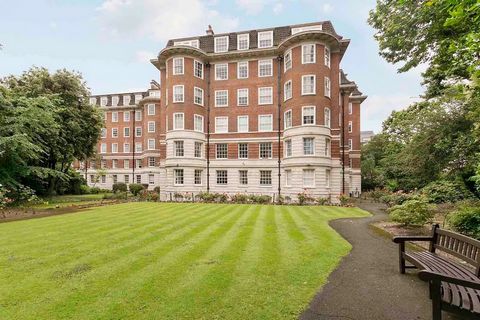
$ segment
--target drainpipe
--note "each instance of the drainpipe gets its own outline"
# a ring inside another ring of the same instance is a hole
[[[281,65],[283,58],[282,56],[278,56],[277,59],[278,72],[277,77],[277,131],[278,143],[277,147],[278,163],[278,197],[277,202],[280,203],[281,189]]]
[[[342,119],[341,138],[342,158],[342,194],[345,194],[345,125],[344,100],[345,92],[341,90],[341,113]]]
[[[134,106],[132,114],[133,117],[132,122],[132,133],[131,131],[132,139],[132,182],[130,183],[135,183],[135,165],[136,167],[135,158],[136,143],[135,141],[136,129],[135,131],[136,111]]]
[[[206,166],[207,175],[206,173],[207,179],[207,194],[210,190],[210,94],[210,73],[211,67],[210,63],[207,62],[205,65],[206,69],[206,73],[205,75],[207,78],[207,138],[206,155],[207,167]]]

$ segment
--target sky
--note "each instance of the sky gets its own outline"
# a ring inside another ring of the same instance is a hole
[[[229,1],[213,0],[9,0],[0,0],[0,43],[4,46],[0,53],[0,78],[12,74],[18,75],[32,66],[46,67],[51,71],[64,68],[81,72],[93,94],[103,94],[147,89],[152,78],[158,81],[159,72],[149,61],[165,46],[168,39],[205,34],[206,27],[210,23],[216,33],[237,31],[328,20],[332,21],[337,33],[352,41],[342,61],[341,67],[368,97],[362,105],[361,116],[361,129],[379,132],[383,122],[393,110],[399,110],[418,100],[424,90],[420,84],[422,68],[399,74],[396,66],[387,63],[378,53],[378,45],[373,36],[375,32],[367,23],[369,11],[375,7],[375,0],[233,0]]]

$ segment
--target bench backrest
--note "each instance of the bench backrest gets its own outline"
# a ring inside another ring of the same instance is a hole
[[[480,241],[463,235],[461,234],[439,228],[439,224],[433,226],[432,234],[433,236],[433,240],[430,249],[431,252],[435,252],[435,250],[439,250],[461,259],[474,267],[476,272],[476,275],[480,277]]]

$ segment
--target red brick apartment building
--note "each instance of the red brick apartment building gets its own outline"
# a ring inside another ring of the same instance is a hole
[[[93,96],[91,102],[97,104],[105,112],[105,128],[99,145],[97,161],[80,163],[90,185],[110,188],[114,182],[141,183],[160,187],[163,200],[178,192],[201,192],[250,193],[288,196],[295,200],[297,194],[304,191],[316,197],[325,197],[335,201],[341,193],[357,195],[361,189],[360,166],[360,105],[366,98],[339,67],[350,41],[337,34],[330,21],[322,22],[220,34],[215,34],[209,26],[206,35],[170,40],[152,63],[160,72],[160,84],[152,80],[150,90],[142,92]]]

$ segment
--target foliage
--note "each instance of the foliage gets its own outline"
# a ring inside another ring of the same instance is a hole
[[[87,185],[81,185],[80,188],[80,194],[90,194],[91,192],[91,188]]]
[[[422,189],[421,193],[426,196],[429,202],[434,203],[445,203],[450,202],[452,203],[466,199],[471,198],[473,195],[466,187],[463,181],[458,181],[439,180],[432,182]]]
[[[415,225],[422,226],[432,221],[434,216],[434,205],[429,204],[425,199],[414,199],[412,200],[408,200],[400,205],[396,205],[389,209],[390,218],[394,221],[402,224],[407,226],[411,225]]]
[[[243,204],[248,203],[249,199],[248,195],[244,194],[237,193],[231,197],[231,201],[235,203],[238,203]]]
[[[468,206],[464,206],[453,212],[448,216],[447,221],[450,227],[456,231],[479,240],[480,240],[480,207],[478,206],[472,207]]]
[[[250,202],[258,204],[267,204],[272,202],[272,197],[267,195],[249,195],[249,198]]]
[[[329,204],[330,200],[328,198],[320,197],[316,199],[316,203],[319,205],[325,205]]]
[[[351,201],[350,197],[344,194],[341,194],[338,198],[339,201],[341,206],[346,206],[350,204],[350,199]]]
[[[88,101],[89,92],[80,74],[64,70],[59,70],[54,73],[50,74],[47,69],[34,67],[20,76],[9,76],[0,80],[0,182],[10,188],[17,188],[21,186],[27,186],[40,195],[51,195],[55,193],[61,194],[65,192],[79,192],[80,185],[78,177],[69,173],[73,159],[83,159],[93,155],[96,143],[100,135],[101,119],[99,112]],[[72,185],[71,180],[76,180]]]
[[[154,187],[153,191],[157,193],[160,193],[160,186],[155,186],[157,187]]]
[[[121,182],[117,182],[112,185],[112,190],[114,193],[121,192],[127,192],[128,188],[126,183]]]
[[[364,193],[364,197],[365,196],[372,199],[376,202],[381,201],[382,197],[386,196],[390,194],[389,192],[383,189],[376,188],[376,189]]]
[[[305,191],[301,192],[303,193],[298,193],[297,196],[298,204],[301,205],[302,205],[314,202],[315,200],[315,198],[313,197]]]
[[[428,85],[428,96],[439,96],[449,80],[457,80],[479,78],[480,72],[480,60],[478,54],[480,50],[480,6],[477,0],[465,0],[461,1],[445,0],[412,1],[396,0],[377,0],[376,9],[370,12],[369,22],[377,31],[375,38],[379,43],[380,53],[388,62],[395,63],[403,62],[400,72],[407,71],[423,63],[430,65],[424,75],[425,81]]]
[[[145,187],[141,184],[129,184],[129,191],[135,196],[137,196],[144,188]]]
[[[106,194],[103,195],[103,199],[114,200],[126,200],[128,197],[128,192],[118,191],[118,192]]]
[[[416,199],[418,199],[418,195],[414,193],[406,193],[401,191],[397,191],[397,192],[385,194],[380,199],[380,201],[386,204],[390,207],[397,205],[400,205],[409,200]]]
[[[153,191],[149,191],[149,190],[144,189],[139,192],[139,197],[141,201],[145,201],[156,202],[159,200],[159,196],[157,192]]]

